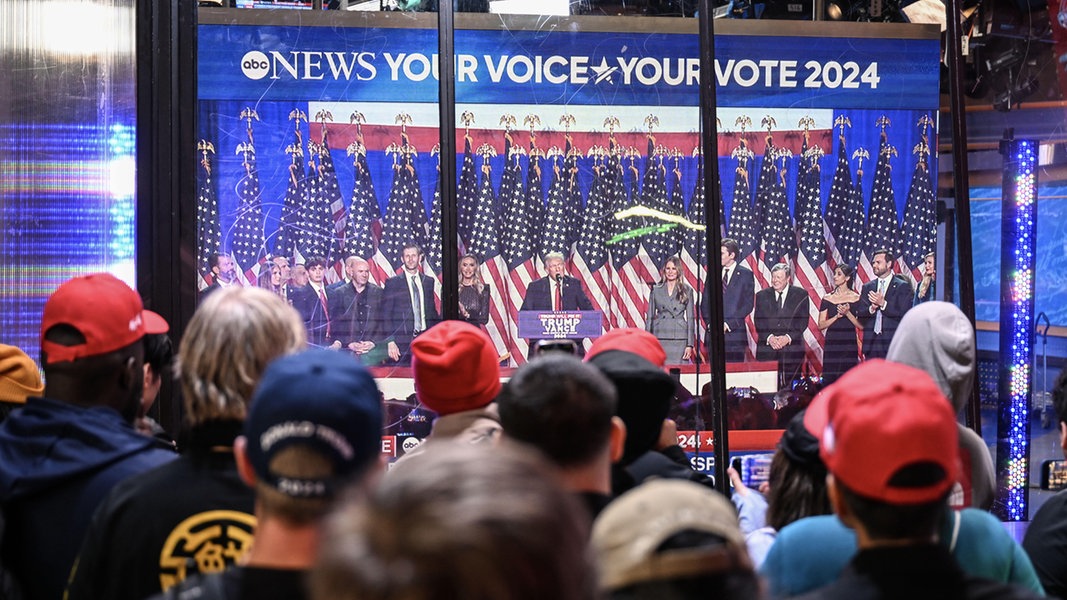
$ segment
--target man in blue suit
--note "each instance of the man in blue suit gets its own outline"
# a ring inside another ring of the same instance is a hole
[[[747,339],[745,320],[753,310],[755,289],[753,272],[738,263],[739,245],[734,239],[724,238],[721,243],[722,280],[723,312],[723,330],[725,338],[725,357],[727,362],[744,362]],[[701,304],[701,310],[706,322],[710,324],[710,293],[718,293],[720,287],[711,285],[717,280],[713,278],[708,278]]]
[[[863,352],[865,359],[878,358],[885,358],[891,341],[904,314],[912,305],[913,291],[907,282],[893,273],[892,268],[895,258],[890,251],[883,249],[874,251],[871,263],[875,278],[862,287],[859,303],[855,313],[863,322]]]
[[[576,279],[565,275],[564,258],[562,254],[553,251],[545,256],[545,267],[548,275],[529,284],[520,311],[586,311],[593,310],[592,304],[582,288],[581,283]],[[534,356],[538,339],[530,339],[529,356]],[[579,355],[585,355],[579,339]]]

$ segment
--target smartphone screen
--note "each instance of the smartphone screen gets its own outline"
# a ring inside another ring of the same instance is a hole
[[[1041,489],[1045,490],[1056,491],[1067,488],[1067,460],[1047,460],[1042,463],[1042,468]]]
[[[747,487],[754,489],[758,488],[761,484],[769,480],[770,469],[770,465],[773,454],[769,453],[765,454],[751,454],[739,456],[732,459],[731,465],[738,472],[741,477],[742,483]]]

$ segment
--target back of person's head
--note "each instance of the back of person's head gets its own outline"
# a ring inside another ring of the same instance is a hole
[[[832,512],[826,489],[826,468],[819,455],[819,440],[806,428],[804,420],[806,412],[802,411],[795,416],[786,427],[770,465],[769,489],[767,496],[766,524],[776,530],[780,530],[787,525],[804,517],[828,514]]]
[[[654,335],[643,329],[635,328],[615,328],[594,341],[586,355],[585,360],[589,361],[601,353],[612,350],[619,350],[633,353],[645,359],[657,367],[664,367],[666,360],[666,353],[658,339]]]
[[[1052,402],[1060,422],[1067,425],[1067,367],[1058,374],[1052,390]]]
[[[599,568],[599,587],[613,598],[681,599],[698,598],[748,599],[760,597],[760,584],[750,561],[734,508],[723,496],[696,483],[674,479],[660,479],[647,482],[622,495],[606,507],[594,524],[591,542]]]
[[[280,358],[267,367],[253,397],[242,435],[234,446],[245,481],[254,481],[258,505],[264,513],[298,525],[312,523],[323,516],[339,492],[347,485],[370,473],[379,464],[382,424],[382,410],[378,388],[369,372],[351,357],[327,350],[314,349]]]
[[[851,370],[822,392],[808,409],[811,424],[824,419],[819,452],[832,477],[830,494],[836,510],[847,524],[859,523],[874,541],[905,541],[930,539],[959,471],[958,436],[955,416],[936,383],[924,372],[908,366],[877,359],[866,361]]]
[[[164,379],[171,374],[174,358],[173,342],[167,334],[148,334],[144,336],[144,364],[151,368],[154,378]]]
[[[520,367],[503,389],[498,400],[500,419],[505,435],[512,439],[534,446],[542,452],[554,463],[564,468],[586,464],[603,451],[608,444],[616,408],[616,394],[613,384],[593,366],[583,363],[575,357],[559,353],[552,353],[538,358]]]
[[[546,600],[587,600],[595,597],[594,571],[587,551],[588,523],[578,502],[558,484],[551,467],[536,453],[517,444],[503,443],[490,455],[469,444],[442,442],[420,460],[385,475],[380,486],[366,497],[351,496],[328,521],[311,582],[312,598],[319,600]]]
[[[615,386],[617,395],[617,414],[622,420],[626,428],[626,438],[621,464],[628,465],[655,446],[670,408],[670,404],[676,393],[676,383],[667,373],[638,354],[622,350],[607,350],[587,359],[590,364],[598,368]]]
[[[969,320],[958,307],[951,303],[929,300],[910,309],[905,313],[891,342],[886,357],[888,361],[904,364],[924,371],[939,385],[942,392],[952,404],[957,413],[971,396],[976,368],[976,342],[974,329]]]
[[[136,415],[143,386],[144,335],[151,333],[165,333],[170,327],[160,315],[144,309],[140,296],[122,281],[106,272],[72,278],[58,287],[46,302],[42,316],[41,333],[41,361],[48,381],[46,394],[57,399],[84,405],[107,405],[117,409],[129,421]]]
[[[231,287],[211,294],[200,304],[189,323],[180,345],[177,367],[183,392],[186,420],[191,426],[214,420],[244,420],[252,393],[268,363],[277,357],[299,351],[306,346],[306,331],[298,314],[279,296],[258,288]]]
[[[42,394],[44,389],[39,370],[33,360],[20,349],[14,346],[0,344],[0,422],[4,419],[12,410],[24,404],[29,396],[38,396]]]
[[[444,415],[483,408],[494,400],[501,389],[499,365],[499,356],[491,339],[479,328],[466,322],[450,320],[441,322],[419,335],[411,342],[412,372],[417,397],[422,404],[440,415]]]

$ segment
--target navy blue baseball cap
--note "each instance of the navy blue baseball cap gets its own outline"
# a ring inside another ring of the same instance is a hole
[[[277,359],[267,367],[254,393],[244,427],[247,456],[259,480],[284,494],[296,498],[327,498],[333,496],[349,479],[358,475],[376,460],[381,451],[382,411],[379,391],[371,374],[349,355],[322,349],[312,349]],[[271,459],[283,449],[296,444],[319,453],[332,463],[333,477],[310,479],[283,476],[270,470]]]

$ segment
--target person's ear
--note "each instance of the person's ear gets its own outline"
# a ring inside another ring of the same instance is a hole
[[[610,457],[612,463],[616,463],[622,458],[624,451],[624,447],[627,433],[625,424],[621,418],[613,415],[611,423],[611,431],[609,437]]]
[[[827,495],[833,511],[846,526],[853,528],[853,524],[854,518],[842,495],[840,488],[836,485],[836,481],[832,474],[828,474],[826,478]]]
[[[1067,456],[1067,423],[1061,421],[1059,422],[1060,432],[1060,441],[1061,449],[1064,450],[1065,456]]]
[[[251,464],[247,456],[247,440],[245,436],[239,436],[234,439],[233,450],[239,475],[242,481],[249,487],[254,487],[257,480],[254,469]]]

